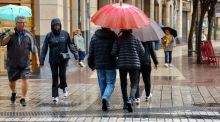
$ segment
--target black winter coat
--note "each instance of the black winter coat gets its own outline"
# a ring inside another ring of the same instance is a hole
[[[114,41],[117,39],[117,35],[113,31],[104,29],[100,29],[98,30],[97,30],[91,39],[89,50],[88,63],[88,65],[90,68],[101,69],[109,70],[117,68],[116,67],[116,59],[115,57],[111,55],[111,51],[113,46]]]
[[[112,56],[113,55],[117,57],[118,57],[117,64],[117,68],[123,70],[139,70],[141,67],[141,60],[144,55],[144,48],[140,41],[134,36],[130,34],[124,34],[119,37],[117,41],[115,41],[112,52]]]
[[[142,42],[143,45],[145,49],[145,53],[142,61],[142,65],[151,65],[151,58],[152,58],[155,65],[159,63],[158,62],[156,54],[154,50],[153,43],[152,41],[148,41],[146,42]]]
[[[47,34],[45,39],[44,42],[41,52],[40,60],[40,64],[43,65],[44,63],[45,58],[48,50],[48,46],[50,48],[49,55],[49,63],[59,63],[63,62],[63,60],[61,56],[61,53],[68,53],[68,48],[69,48],[71,52],[74,56],[77,61],[78,57],[78,53],[73,43],[70,42],[70,37],[67,31],[61,31],[59,36],[56,36],[51,32]]]

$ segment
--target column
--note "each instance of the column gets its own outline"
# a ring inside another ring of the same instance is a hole
[[[79,18],[80,20],[79,15],[79,10],[80,12],[79,8],[78,3],[79,5],[78,0],[74,0],[73,5],[73,10],[72,14],[74,14],[72,16],[74,17],[73,22],[73,32],[77,29],[79,28],[78,24]]]
[[[150,0],[150,16],[149,16],[153,21],[154,19],[155,9],[154,11],[155,2],[154,1],[156,0]]]
[[[177,18],[177,30],[179,39],[181,40],[182,36],[182,0],[179,0],[178,6],[179,6]]]
[[[166,26],[170,26],[170,16],[171,18],[170,13],[170,3],[168,2],[166,2],[166,12],[165,16]]]
[[[70,22],[69,18],[70,20],[70,14],[68,13],[70,13],[69,9],[70,11],[69,4],[70,6],[69,1],[70,0],[64,0],[63,3],[63,18],[64,16],[63,21],[63,29],[68,32],[70,32],[70,25],[69,27],[70,23],[68,22]]]
[[[159,23],[162,24],[162,5],[161,0],[158,0],[159,6],[159,15],[158,13],[159,19]]]
[[[144,3],[144,10],[145,14],[149,17],[151,17],[150,8],[151,8],[150,3],[150,1],[149,0],[145,0]]]

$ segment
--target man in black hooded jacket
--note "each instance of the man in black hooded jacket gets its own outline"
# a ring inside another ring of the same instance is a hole
[[[116,73],[116,58],[110,54],[113,46],[114,41],[117,39],[117,35],[112,31],[108,28],[103,28],[98,30],[97,30],[93,36],[90,43],[88,61],[88,65],[92,70],[96,69],[97,71],[98,81],[101,94],[102,104],[102,110],[105,111],[109,110],[110,106],[110,98],[115,87]]]
[[[57,103],[59,101],[58,96],[58,88],[62,89],[64,94],[64,98],[68,96],[66,79],[66,69],[68,62],[69,58],[68,53],[68,47],[74,56],[77,61],[78,57],[77,51],[73,43],[71,43],[70,37],[67,31],[61,30],[61,24],[60,19],[56,18],[51,20],[51,32],[49,32],[46,36],[42,49],[41,53],[40,62],[41,68],[44,64],[44,61],[48,50],[48,46],[50,48],[49,57],[49,61],[52,73],[52,92],[53,102]],[[58,79],[60,76],[60,83],[58,86]]]

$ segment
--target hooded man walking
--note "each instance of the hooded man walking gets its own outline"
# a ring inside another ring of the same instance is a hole
[[[48,50],[48,46],[50,48],[49,57],[49,61],[51,69],[52,75],[52,93],[53,101],[54,103],[58,103],[59,99],[58,89],[59,88],[63,90],[64,97],[67,97],[68,95],[66,79],[66,68],[70,57],[68,53],[68,47],[74,56],[77,61],[78,57],[77,51],[73,43],[71,43],[71,40],[69,35],[67,31],[61,30],[61,24],[60,19],[56,18],[51,20],[51,32],[48,33],[45,38],[41,53],[40,62],[41,67],[44,66],[44,61]],[[60,78],[60,83],[58,83],[58,78]]]

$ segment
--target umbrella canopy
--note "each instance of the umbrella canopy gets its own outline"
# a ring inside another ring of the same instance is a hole
[[[157,23],[154,21],[150,19],[150,24],[147,26],[145,26],[141,28],[137,29],[133,29],[133,34],[134,36],[139,37],[140,40],[144,42],[147,41],[154,41],[159,40],[165,36],[164,32],[163,31],[158,24],[159,23]]]
[[[168,27],[162,27],[162,29],[165,33],[166,28],[167,29],[171,32],[169,33],[175,37],[177,37],[177,31],[175,29]]]
[[[12,20],[14,21],[17,16],[31,17],[32,15],[31,9],[26,6],[9,5],[8,5],[0,7],[0,19],[5,20]]]
[[[149,20],[142,10],[132,5],[123,3],[117,3],[113,4],[110,4],[103,7],[97,12],[95,14],[92,18],[92,21],[93,23],[102,27],[117,29],[126,29],[139,28],[145,26],[149,24]]]

